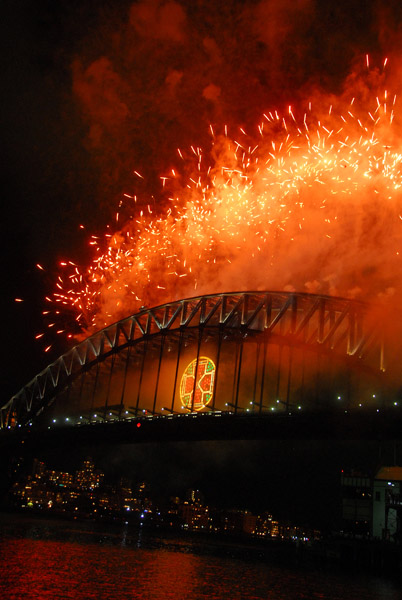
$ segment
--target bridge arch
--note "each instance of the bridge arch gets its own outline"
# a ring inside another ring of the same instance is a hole
[[[1,428],[23,427],[32,424],[45,427],[131,419],[146,415],[151,417],[200,412],[226,412],[236,414],[327,408],[339,410],[374,401],[385,367],[384,345],[379,324],[371,317],[367,304],[346,299],[289,292],[240,292],[198,296],[144,309],[94,334],[61,356],[37,375],[0,409]]]

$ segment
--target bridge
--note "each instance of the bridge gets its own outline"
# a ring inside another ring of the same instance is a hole
[[[402,422],[395,378],[395,351],[390,349],[385,327],[378,310],[365,303],[320,295],[285,292],[239,292],[207,295],[181,300],[142,310],[96,333],[71,349],[49,365],[0,408],[0,428],[3,435],[15,434],[21,440],[75,436],[86,438],[99,434],[112,441],[149,441],[153,439],[204,439],[266,437],[357,437],[397,436]]]

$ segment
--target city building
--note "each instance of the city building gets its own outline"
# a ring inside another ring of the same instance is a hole
[[[103,473],[96,469],[92,459],[88,457],[74,475],[67,472],[48,469],[44,463],[36,459],[29,474],[22,474],[12,485],[11,493],[15,508],[33,510],[82,519],[103,519],[122,520],[138,524],[142,527],[165,528],[187,531],[282,539],[299,538],[305,535],[301,529],[291,524],[277,522],[268,511],[256,516],[248,510],[232,509],[218,509],[206,505],[203,493],[197,489],[187,490],[184,503],[176,496],[158,500],[158,504],[151,498],[149,485],[145,482],[141,482],[132,489],[130,480],[122,477],[116,486],[105,482]]]
[[[200,490],[196,489],[188,489],[186,493],[186,499],[188,503],[192,504],[196,504],[203,505],[205,501],[204,495],[203,494]]]
[[[203,506],[197,503],[191,504],[185,501],[182,507],[182,513],[183,525],[185,529],[194,530],[210,530],[212,527],[212,518],[210,514],[209,508],[207,506]]]
[[[260,537],[276,537],[279,535],[278,522],[274,520],[271,514],[267,512],[265,512],[258,515],[256,519],[255,534]]]
[[[104,473],[96,469],[94,464],[91,458],[87,458],[83,463],[81,468],[76,473],[75,479],[77,486],[83,489],[93,489],[99,487],[104,477]]]
[[[342,472],[341,480],[342,500],[342,533],[356,537],[370,537],[392,541],[400,541],[402,537],[401,519],[402,515],[402,467],[396,466],[382,466],[372,478],[358,471]]]
[[[349,472],[342,471],[341,478],[342,512],[342,523],[341,528],[344,533],[354,536],[370,536],[371,532],[373,503],[372,502],[372,481],[369,476],[356,470],[352,470]]]
[[[372,537],[397,541],[401,541],[402,493],[402,467],[396,466],[390,467],[381,467],[374,477],[373,487]]]
[[[247,510],[232,509],[224,512],[222,525],[224,532],[238,534],[255,534],[256,532],[257,516],[252,514],[251,512]]]

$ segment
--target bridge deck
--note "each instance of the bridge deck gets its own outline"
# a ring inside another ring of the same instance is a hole
[[[402,408],[393,410],[353,411],[342,413],[327,413],[310,412],[286,414],[280,413],[272,415],[194,414],[136,418],[125,420],[69,426],[57,426],[45,430],[34,427],[0,432],[0,447],[26,452],[42,447],[46,448],[72,444],[130,444],[156,442],[198,441],[205,440],[401,440],[402,422]]]

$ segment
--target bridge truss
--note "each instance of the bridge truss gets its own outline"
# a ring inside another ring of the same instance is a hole
[[[280,292],[243,292],[208,295],[171,302],[154,308],[144,309],[94,334],[61,356],[41,372],[0,408],[0,429],[32,425],[49,428],[61,424],[72,425],[178,414],[223,412],[236,414],[310,410],[345,410],[378,402],[385,367],[385,349],[381,325],[365,304],[350,300],[316,295]]]

